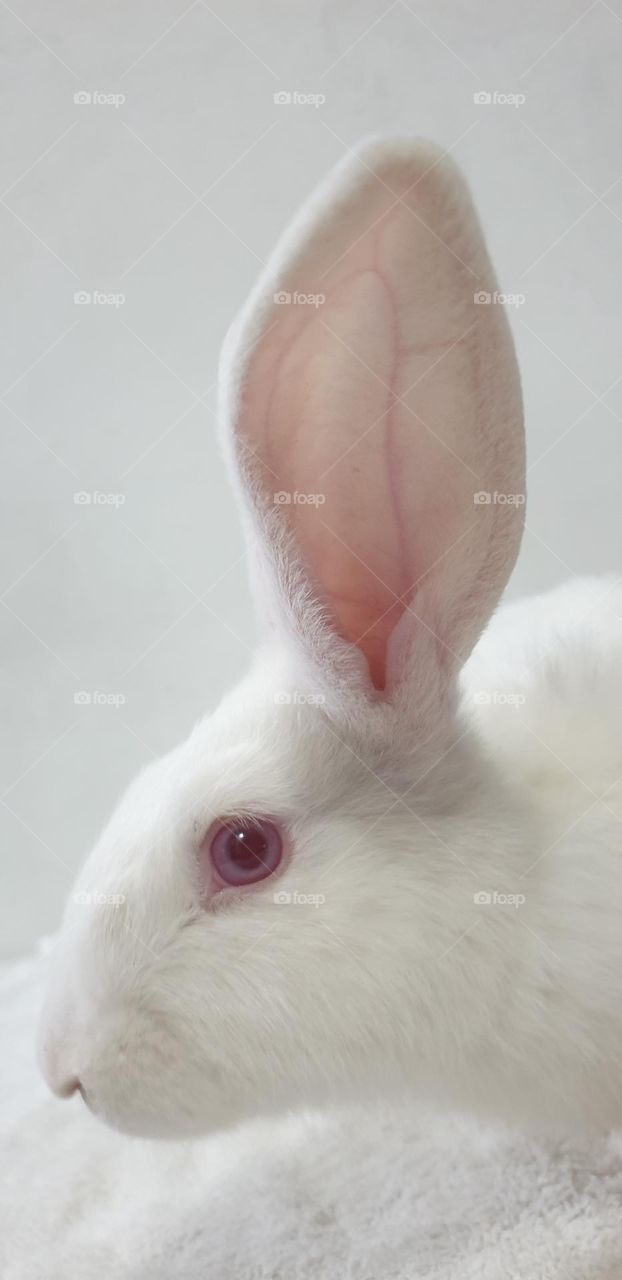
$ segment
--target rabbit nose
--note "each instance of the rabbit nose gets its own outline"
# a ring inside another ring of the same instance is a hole
[[[78,1091],[83,1095],[83,1090],[78,1078],[73,1076],[62,1079],[48,1080],[50,1087],[56,1096],[60,1098],[68,1098]]]
[[[73,1054],[70,1047],[68,1037],[53,1035],[47,1028],[39,1044],[39,1065],[44,1078],[51,1091],[59,1098],[68,1098],[78,1091],[82,1092],[80,1077],[72,1060]]]
[[[42,1070],[44,1078],[50,1089],[59,1099],[72,1097],[77,1091],[83,1092],[80,1080],[77,1073],[65,1067],[58,1055],[44,1050],[42,1057]]]

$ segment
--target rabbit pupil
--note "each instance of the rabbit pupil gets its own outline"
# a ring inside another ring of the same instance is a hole
[[[228,842],[228,851],[230,859],[242,870],[254,871],[261,862],[266,851],[266,838],[258,828],[247,830],[242,829],[231,833]]]

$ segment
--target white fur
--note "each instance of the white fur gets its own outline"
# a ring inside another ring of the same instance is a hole
[[[47,1096],[32,1069],[32,1032],[46,967],[44,955],[0,970],[0,1018],[7,1051],[0,1058],[0,1275],[6,1280],[272,1280],[462,1280],[618,1280],[621,1272],[620,1205],[622,1194],[622,1153],[619,1135],[591,1135],[580,1140],[533,1139],[498,1126],[484,1128],[468,1118],[427,1114],[427,1108],[362,1105],[330,1112],[254,1121],[200,1140],[158,1143],[119,1135],[93,1119],[78,1097],[63,1103]]]
[[[622,587],[590,579],[500,611],[466,663],[458,686],[436,651],[433,619],[454,653],[466,656],[510,572],[520,533],[512,513],[481,512],[482,525],[452,563],[453,579],[433,565],[407,616],[422,625],[400,643],[387,696],[371,688],[362,652],[335,635],[297,549],[295,529],[277,522],[244,455],[249,433],[229,451],[241,467],[241,495],[271,627],[249,675],[178,749],[145,770],[131,786],[80,875],[75,891],[123,899],[117,906],[69,904],[43,1025],[42,1060],[53,1085],[78,1075],[97,1115],[123,1130],[148,1134],[200,1133],[253,1114],[405,1090],[540,1124],[608,1126],[622,1121],[622,939],[620,897]],[[200,907],[196,842],[219,814],[277,814],[287,827],[293,854],[281,876]],[[505,451],[490,436],[477,456],[491,475],[516,485],[520,469],[513,366],[503,317],[484,317],[507,379],[487,405],[491,424],[508,433]],[[271,320],[266,289],[284,278],[281,267],[257,296],[229,348],[224,420],[242,415],[246,376],[238,345],[255,345],[260,360]],[[474,244],[473,214],[445,165],[430,207],[448,183],[454,196],[446,231]],[[362,158],[414,163],[423,174],[432,153],[407,144],[376,146]],[[318,207],[328,228],[352,192],[352,175],[338,177],[333,202],[324,190]],[[295,233],[296,253],[318,251],[306,217]],[[465,577],[472,581],[467,610],[452,607]],[[456,267],[455,289],[473,288]]]

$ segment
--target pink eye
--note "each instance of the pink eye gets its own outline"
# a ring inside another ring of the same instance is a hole
[[[271,875],[280,864],[283,853],[283,843],[281,835],[274,823],[266,819],[243,819],[230,818],[223,821],[218,827],[211,838],[210,851],[212,866],[223,883],[228,885],[241,886],[253,884]]]

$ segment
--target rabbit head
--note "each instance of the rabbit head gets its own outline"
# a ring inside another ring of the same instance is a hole
[[[473,917],[473,880],[465,865],[504,843],[505,804],[459,710],[457,676],[505,586],[520,543],[522,506],[493,496],[523,491],[521,398],[512,343],[475,213],[462,179],[447,156],[426,144],[397,140],[366,143],[323,184],[290,229],[224,344],[221,416],[227,454],[244,521],[263,640],[251,671],[179,748],[146,769],[131,786],[78,877],[53,963],[41,1032],[41,1061],[50,1084],[61,1096],[79,1088],[95,1113],[121,1130],[154,1135],[201,1133],[254,1113],[433,1080],[461,1040],[478,1033],[463,1013],[475,975],[443,960]]]

